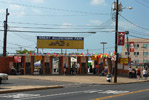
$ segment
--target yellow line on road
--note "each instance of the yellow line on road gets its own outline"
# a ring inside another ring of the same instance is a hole
[[[142,92],[149,91],[149,89],[143,89],[145,90],[140,90],[129,92],[116,95],[113,95],[99,98],[91,99],[92,100],[102,100],[116,97],[127,95],[138,93]]]

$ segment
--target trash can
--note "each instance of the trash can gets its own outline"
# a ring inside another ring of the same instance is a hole
[[[112,75],[111,74],[107,74],[107,82],[111,82],[112,80]]]

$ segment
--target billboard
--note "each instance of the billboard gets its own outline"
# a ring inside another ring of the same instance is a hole
[[[44,36],[37,36],[37,48],[47,48],[62,49],[83,49],[84,47],[84,38],[82,37],[58,37]]]

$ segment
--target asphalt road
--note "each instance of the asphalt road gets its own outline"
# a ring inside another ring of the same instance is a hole
[[[7,86],[17,86],[32,85],[39,85],[43,86],[54,85],[63,85],[67,86],[72,85],[81,85],[78,83],[64,82],[49,81],[44,80],[40,80],[36,79],[37,80],[31,79],[27,79],[21,78],[23,79],[19,78],[21,79],[9,79],[9,80],[5,82],[6,81],[2,82],[1,86],[3,87],[4,85],[4,87]]]
[[[69,85],[70,83],[53,82],[59,84],[65,84],[66,87],[65,88],[53,89],[43,90],[33,91],[21,92],[4,94],[0,94],[0,100],[105,100],[103,99],[110,100],[127,100],[125,99],[132,100],[149,100],[149,82],[137,83],[130,84],[112,85],[101,85],[83,84],[77,84],[77,85],[72,83],[73,84]],[[37,80],[31,80],[33,81],[29,84],[39,81],[38,84],[41,84],[42,82],[43,81]],[[48,81],[44,81],[43,84],[49,84]],[[52,83],[51,80],[50,83]]]

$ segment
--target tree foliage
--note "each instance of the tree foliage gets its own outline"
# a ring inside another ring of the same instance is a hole
[[[22,50],[16,50],[16,53],[19,54],[24,54],[35,53],[35,50],[30,50],[30,51],[26,49]]]

